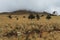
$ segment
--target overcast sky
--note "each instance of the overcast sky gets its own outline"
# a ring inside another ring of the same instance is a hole
[[[26,8],[26,10],[39,11],[46,11],[52,13],[53,11],[57,11],[60,15],[60,0],[0,0],[0,12],[12,11],[24,9],[25,10]]]

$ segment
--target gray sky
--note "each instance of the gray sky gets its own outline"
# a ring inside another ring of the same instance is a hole
[[[39,11],[46,11],[52,13],[53,11],[57,11],[60,15],[60,0],[0,0],[0,12],[3,12],[12,11],[24,9],[25,10],[26,8],[26,10]]]

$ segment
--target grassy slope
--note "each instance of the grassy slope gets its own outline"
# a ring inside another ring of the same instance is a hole
[[[27,29],[31,29],[29,27],[31,26],[27,26],[28,24],[33,23],[40,25],[41,23],[41,25],[54,24],[54,23],[59,25],[60,27],[60,16],[50,16],[53,17],[49,20],[46,19],[46,16],[41,17],[39,20],[35,19],[32,20],[28,19],[28,15],[30,14],[24,14],[16,15],[12,15],[12,19],[8,18],[9,15],[5,14],[1,14],[3,15],[0,15],[0,26],[2,29],[2,34],[10,30],[10,29],[9,25],[8,25],[7,29],[5,26],[8,24],[11,24],[10,26],[12,26],[12,27],[11,31],[12,30],[17,26],[15,25],[20,25],[25,24]],[[43,35],[43,37],[47,35],[49,33],[45,32],[41,34]],[[43,40],[43,38],[38,38],[38,36],[36,40],[41,40],[39,39]],[[13,38],[13,39],[11,38],[10,40],[19,40],[16,38],[17,39]],[[57,33],[56,37],[58,35],[59,37],[59,33]],[[22,38],[20,38],[20,40],[25,40]],[[23,16],[26,16],[26,18],[23,18]],[[9,39],[6,38],[6,40],[9,40]],[[18,20],[15,19],[18,18]],[[59,38],[56,39],[59,40]],[[35,35],[37,35],[36,33]],[[47,38],[46,40],[48,40]],[[52,40],[54,40],[53,38]],[[1,30],[1,29],[0,28],[0,30]],[[30,36],[30,38],[31,38],[31,37]],[[0,37],[0,39],[1,39],[1,38]]]

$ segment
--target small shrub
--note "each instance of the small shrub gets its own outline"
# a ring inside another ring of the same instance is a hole
[[[41,15],[42,18],[44,15]]]
[[[17,20],[19,19],[17,18],[16,18]]]
[[[26,18],[24,15],[23,18]]]
[[[40,18],[40,16],[37,14],[36,16],[38,21]]]
[[[36,17],[32,14],[31,13],[28,17],[28,19],[34,19]]]
[[[46,19],[51,19],[51,16],[49,15],[47,15]]]
[[[34,32],[39,33],[40,33],[40,30],[38,29],[33,29]]]
[[[2,36],[8,37],[12,37],[13,36],[17,37],[17,32],[15,31],[11,31],[7,33]]]
[[[11,15],[9,15],[8,18],[12,19]]]

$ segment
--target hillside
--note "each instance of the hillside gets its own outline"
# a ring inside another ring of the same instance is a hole
[[[25,11],[26,10],[14,11],[14,12],[8,12],[8,13],[5,12],[5,13],[2,13],[0,14],[0,40],[60,40],[60,16],[50,16],[50,15],[53,15],[49,13],[46,12],[31,12],[31,11]],[[47,18],[48,14],[50,17],[49,18]],[[33,14],[33,16],[30,16],[30,14]],[[37,16],[37,13],[39,16]],[[31,17],[33,17],[32,19]],[[40,16],[43,15],[43,16]],[[29,16],[30,16],[30,17]],[[51,17],[51,18],[50,18]],[[38,18],[38,19],[37,18]]]
[[[50,14],[50,13],[43,11],[45,12],[37,12],[33,11],[23,10],[16,10],[18,11],[8,12],[4,12],[0,13],[1,14],[11,14],[15,15],[16,13],[16,15],[21,14],[32,14],[30,13],[35,14],[44,14],[42,15]],[[52,14],[51,13],[51,15],[52,15]]]

